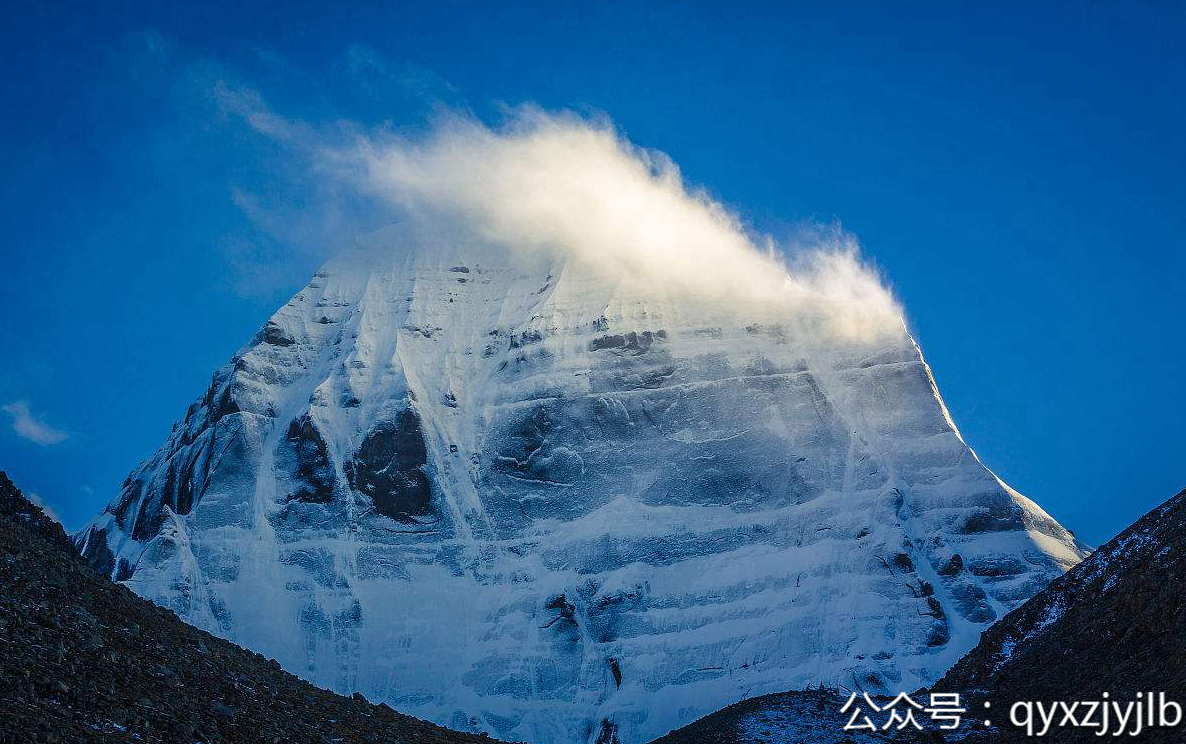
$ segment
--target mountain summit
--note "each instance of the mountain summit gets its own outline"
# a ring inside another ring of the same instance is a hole
[[[804,321],[755,304],[698,301],[613,268],[542,253],[513,255],[484,248],[435,248],[409,252],[357,251],[326,264],[214,378],[159,450],[132,473],[106,511],[73,539],[91,564],[197,626],[278,660],[287,670],[340,692],[355,692],[451,727],[540,742],[642,742],[748,696],[821,684],[896,693],[929,684],[975,644],[980,632],[1086,555],[1069,532],[982,466],[952,423],[919,349],[900,323],[874,334],[823,334]]]

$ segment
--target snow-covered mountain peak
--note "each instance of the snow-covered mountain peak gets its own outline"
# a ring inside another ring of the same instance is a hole
[[[822,683],[882,691],[911,690],[932,681],[974,644],[980,630],[1079,560],[1084,550],[1053,519],[988,472],[958,435],[920,352],[898,318],[857,312],[874,325],[834,326],[843,295],[793,274],[787,302],[727,301],[657,283],[623,265],[569,255],[433,245],[413,251],[359,250],[325,265],[214,378],[159,450],[131,474],[117,498],[75,541],[94,564],[197,625],[279,660],[286,669],[340,692],[354,691],[440,723],[535,742],[642,742],[743,697]]]

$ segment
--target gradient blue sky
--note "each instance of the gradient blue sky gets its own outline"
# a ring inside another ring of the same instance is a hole
[[[327,209],[297,163],[221,111],[210,92],[219,84],[256,89],[277,112],[316,124],[339,119],[414,128],[441,102],[493,121],[505,103],[606,113],[634,143],[669,153],[690,180],[736,210],[754,227],[777,234],[805,221],[837,222],[856,235],[902,299],[954,417],[982,460],[1087,541],[1098,544],[1185,485],[1186,272],[1186,54],[1186,3],[595,3],[108,3],[15,3],[0,7],[0,221],[0,281],[7,321],[0,325],[0,466],[74,528],[106,504],[128,472],[154,449],[219,366],[306,280],[329,250],[369,227],[364,216]]]

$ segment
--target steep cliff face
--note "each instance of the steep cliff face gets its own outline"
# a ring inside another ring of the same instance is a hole
[[[931,682],[974,644],[980,631],[1074,564],[1085,554],[1069,533],[980,464],[949,418],[918,348],[905,331],[820,342],[791,319],[668,296],[636,280],[542,255],[511,257],[473,248],[354,254],[329,263],[221,370],[157,452],[130,475],[117,499],[74,539],[92,564],[196,625],[278,659],[286,669],[339,691],[354,691],[444,724],[539,742],[644,741],[744,697],[823,682],[896,693]]]

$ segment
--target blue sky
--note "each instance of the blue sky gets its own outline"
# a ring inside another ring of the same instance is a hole
[[[106,504],[128,472],[155,449],[216,369],[307,279],[331,248],[370,228],[366,209],[331,209],[298,160],[227,115],[214,93],[220,86],[257,91],[278,113],[317,126],[341,119],[415,129],[441,104],[495,121],[507,104],[606,114],[632,142],[670,154],[689,182],[702,186],[759,230],[779,235],[806,221],[838,223],[856,236],[902,300],[954,417],[982,460],[1089,542],[1099,543],[1186,485],[1184,280],[1186,276],[1186,54],[1186,6],[1179,3],[597,3],[264,3],[42,4],[14,2],[0,8],[0,151],[7,176],[0,180],[1,282],[8,318],[0,327],[0,466],[74,528]]]

